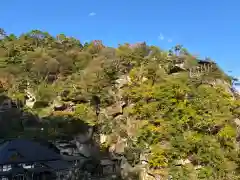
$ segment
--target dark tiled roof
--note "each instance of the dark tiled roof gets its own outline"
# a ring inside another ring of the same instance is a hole
[[[61,160],[61,156],[50,149],[37,143],[33,141],[21,139],[17,139],[13,140],[9,140],[1,144],[0,145],[0,164],[4,164],[23,163],[41,161],[46,161]],[[19,156],[13,159],[11,158],[14,153],[18,155]]]
[[[200,64],[214,64],[216,63],[212,61],[207,59],[205,60],[197,59],[199,65]]]
[[[70,163],[66,161],[60,160],[56,160],[58,161],[54,161],[43,163],[46,165],[50,168],[56,170],[65,170],[70,168],[71,167],[71,163]]]

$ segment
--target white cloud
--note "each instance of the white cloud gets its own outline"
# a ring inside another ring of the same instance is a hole
[[[164,37],[162,33],[160,33],[160,35],[158,37],[159,40],[164,40]]]
[[[91,12],[90,14],[89,12],[89,16],[95,16],[97,14],[95,12]]]
[[[172,39],[168,39],[168,42],[171,43],[172,41]]]

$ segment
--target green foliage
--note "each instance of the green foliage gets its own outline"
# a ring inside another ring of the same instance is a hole
[[[159,168],[164,168],[168,167],[168,158],[166,152],[160,147],[154,146],[156,147],[152,147],[152,152],[154,152],[150,155],[149,159],[149,163],[150,167]]]
[[[78,118],[79,119],[83,120],[87,123],[91,125],[95,125],[97,123],[96,120],[96,115],[94,109],[89,105],[84,104],[80,104],[78,105],[77,105],[74,116]]]
[[[53,87],[44,83],[43,83],[39,85],[37,91],[37,98],[36,96],[37,100],[39,100],[48,102],[52,102],[52,101],[56,96],[55,88],[54,90]]]

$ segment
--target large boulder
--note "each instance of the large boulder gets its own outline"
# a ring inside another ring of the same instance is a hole
[[[118,79],[116,80],[117,86],[118,88],[122,88],[123,87],[129,83],[131,82],[131,78],[127,75],[123,75]]]
[[[107,116],[110,116],[115,117],[119,115],[123,114],[123,109],[126,104],[124,101],[119,101],[114,104],[106,108],[106,112]]]

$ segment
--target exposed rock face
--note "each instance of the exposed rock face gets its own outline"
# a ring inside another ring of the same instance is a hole
[[[181,69],[185,70],[184,63],[177,63],[179,64],[175,64],[175,66],[179,67]]]
[[[74,156],[79,155],[83,156],[87,158],[98,158],[100,150],[98,146],[94,143],[92,139],[93,137],[93,128],[91,127],[90,126],[86,132],[84,132],[80,133],[73,137],[74,139],[71,141],[66,141],[60,140],[62,141],[57,141],[54,143],[58,149],[59,149],[61,154],[65,155],[69,155]]]
[[[26,98],[27,96],[26,102],[26,106],[30,108],[32,108],[34,105],[36,101],[36,98],[34,94],[29,91],[31,90],[26,90]]]
[[[127,75],[122,75],[118,80],[117,78],[116,83],[119,85],[117,86],[119,89],[123,87],[129,83],[131,82],[131,78]]]
[[[215,86],[219,85],[225,87],[226,91],[230,93],[232,93],[230,89],[231,87],[231,85],[225,81],[220,79],[216,79],[215,81],[207,82],[209,84],[213,86]]]
[[[212,81],[208,81],[206,80],[202,81],[202,84],[206,84],[209,85],[213,87],[220,86],[224,88],[224,90],[232,96],[233,100],[235,100],[239,95],[231,84],[224,80],[220,79],[217,79]]]
[[[63,105],[63,103],[61,101],[61,97],[59,96],[55,99],[54,100],[52,106],[58,108],[58,107],[62,107]]]
[[[155,176],[148,173],[147,169],[146,168],[142,168],[139,174],[139,180],[160,180],[160,177],[159,179],[155,178]]]
[[[238,128],[240,128],[240,119],[236,118],[235,117],[234,121]]]
[[[90,141],[92,139],[93,135],[93,130],[94,132],[93,127],[89,127],[86,132],[82,132],[75,136],[75,141],[77,141],[81,143],[85,143]]]
[[[125,149],[127,146],[127,139],[123,139],[119,137],[118,138],[118,139],[116,143],[111,145],[110,147],[110,151],[115,153],[118,154],[123,154]]]
[[[99,146],[96,145],[98,144],[92,143],[81,143],[77,141],[76,140],[76,144],[78,152],[78,153],[84,156],[85,157],[97,159],[100,159],[100,151]]]
[[[102,144],[106,142],[107,142],[107,136],[103,134],[100,134],[100,143]]]
[[[240,119],[238,118],[236,118],[233,120],[237,127],[237,137],[236,139],[239,143],[240,141]],[[239,145],[240,147],[240,144]]]
[[[191,163],[192,162],[188,159],[182,159],[178,160],[174,163],[177,165],[183,165]]]
[[[115,117],[122,114],[123,113],[123,109],[126,104],[124,101],[121,101],[117,102],[111,106],[110,106],[106,108],[106,112],[107,116],[110,116]]]

